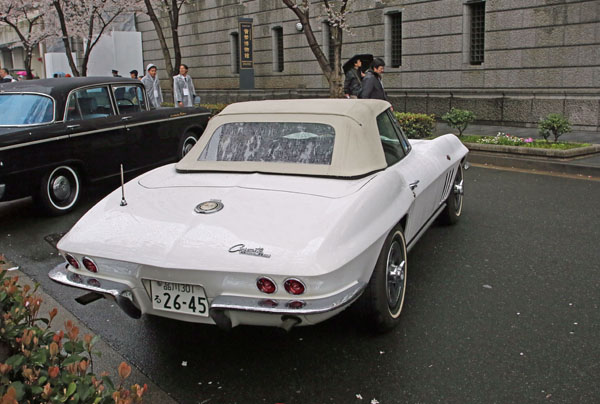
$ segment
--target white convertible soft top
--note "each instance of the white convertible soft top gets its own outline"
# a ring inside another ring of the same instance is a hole
[[[203,135],[195,146],[175,167],[180,172],[198,172],[202,171],[223,172],[255,172],[343,177],[355,177],[362,176],[387,167],[376,121],[376,117],[391,106],[388,102],[380,100],[334,99],[295,99],[293,100],[277,100],[242,102],[229,105],[220,113],[211,119]],[[241,122],[313,123],[330,125],[335,131],[334,145],[330,164],[312,164],[254,161],[208,161],[200,159],[203,151],[207,146],[214,132],[224,124]]]

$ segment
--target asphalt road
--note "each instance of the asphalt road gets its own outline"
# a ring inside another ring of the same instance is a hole
[[[597,403],[600,397],[600,251],[598,244],[600,233],[600,182],[472,167],[466,174],[466,197],[463,217],[455,227],[433,226],[409,255],[407,296],[400,326],[391,334],[375,335],[356,321],[351,310],[318,326],[294,329],[288,334],[270,328],[238,327],[228,334],[213,327],[169,321],[158,318],[130,319],[106,299],[82,307],[72,300],[82,293],[52,283],[45,273],[60,261],[50,242],[68,229],[105,190],[98,190],[79,210],[64,218],[45,218],[37,215],[29,200],[0,204],[0,251],[43,285],[44,289],[177,400],[183,403],[237,404],[270,403],[303,404],[332,403]]]

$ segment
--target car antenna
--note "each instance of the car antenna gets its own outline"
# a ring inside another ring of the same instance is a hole
[[[127,206],[127,203],[125,199],[124,192],[124,177],[123,164],[121,164],[120,167],[121,180],[122,198],[120,204],[120,206]]]

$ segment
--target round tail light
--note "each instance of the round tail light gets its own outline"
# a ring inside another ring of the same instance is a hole
[[[77,260],[70,254],[66,254],[65,258],[66,258],[67,261],[73,268],[78,269],[79,269],[79,264]]]
[[[97,266],[96,265],[90,258],[86,257],[85,256],[82,260],[83,266],[89,271],[94,273],[98,272]]]
[[[285,281],[284,286],[285,290],[289,293],[295,295],[300,295],[304,293],[305,289],[305,288],[304,284],[300,281],[296,279],[289,279]]]
[[[257,286],[260,291],[267,294],[271,294],[275,292],[277,288],[275,283],[270,279],[266,277],[262,277],[257,280]]]

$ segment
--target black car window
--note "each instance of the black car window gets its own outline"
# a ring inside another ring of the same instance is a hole
[[[34,125],[48,123],[53,120],[54,110],[54,106],[53,101],[50,97],[36,94],[14,94],[6,93],[0,95],[0,126],[9,126]]]
[[[108,89],[107,87],[94,87],[92,88],[87,88],[75,91],[69,97],[67,104],[67,109],[66,120],[68,121],[86,119],[100,118],[114,115],[113,109],[110,100]]]
[[[386,110],[377,117],[377,123],[380,137],[387,165],[390,166],[402,159],[406,155],[403,143],[399,137],[394,124]]]
[[[141,85],[125,85],[123,86],[113,86],[113,90],[118,109],[120,115],[135,112],[146,110],[145,102]]]

